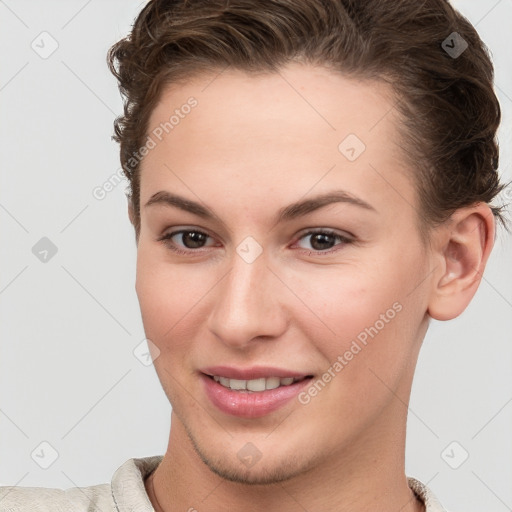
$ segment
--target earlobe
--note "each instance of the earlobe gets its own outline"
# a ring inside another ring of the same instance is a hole
[[[495,223],[493,214],[488,205],[481,203],[473,207],[461,208],[454,213],[446,224],[438,228],[434,235],[437,239],[437,254],[440,270],[433,284],[433,288],[428,307],[428,314],[433,318],[439,320],[450,320],[460,315],[467,307],[477,290],[494,242]]]

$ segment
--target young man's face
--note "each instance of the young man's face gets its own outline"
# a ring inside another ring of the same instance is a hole
[[[152,140],[141,167],[141,229],[138,243],[137,288],[146,335],[159,350],[153,350],[157,374],[173,407],[172,427],[177,437],[219,475],[252,483],[283,480],[311,469],[348,463],[367,467],[382,454],[403,449],[406,412],[412,378],[420,345],[427,327],[428,292],[432,261],[417,231],[418,201],[400,148],[391,96],[385,85],[353,81],[325,70],[296,64],[276,74],[253,76],[230,70],[167,89],[151,117],[148,133]],[[210,217],[165,202],[166,193],[200,205]],[[339,200],[314,209],[308,201],[336,193]],[[245,385],[253,389],[272,388],[265,391],[231,390]],[[298,201],[306,206],[289,208]]]

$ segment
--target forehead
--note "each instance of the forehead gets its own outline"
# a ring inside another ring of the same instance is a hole
[[[173,85],[164,90],[151,116],[147,133],[156,143],[143,160],[141,167],[141,203],[162,188],[177,188],[184,192],[191,186],[198,195],[214,197],[217,190],[225,195],[245,193],[245,200],[257,200],[272,190],[280,191],[282,199],[289,193],[291,201],[313,189],[317,193],[333,187],[345,187],[356,195],[374,196],[379,202],[379,195],[385,188],[388,194],[411,195],[411,188],[404,172],[405,166],[400,148],[393,98],[390,87],[381,82],[356,80],[323,68],[294,63],[276,73],[252,74],[230,69],[215,74],[199,75],[185,84]]]

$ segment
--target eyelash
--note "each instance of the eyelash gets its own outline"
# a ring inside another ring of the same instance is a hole
[[[197,233],[211,238],[208,234],[199,230],[191,229],[185,229],[167,233],[158,238],[157,241],[161,242],[168,248],[179,255],[190,255],[190,254],[203,252],[203,248],[183,250],[177,247],[175,243],[171,240],[175,235],[187,233]],[[334,237],[342,242],[341,246],[350,244],[354,242],[354,240],[329,229],[320,229],[316,230],[309,230],[299,237],[298,241],[302,240],[302,239],[312,235],[321,234]],[[341,248],[336,249],[332,248],[328,250],[311,250],[301,249],[309,255],[313,255],[317,256],[328,255],[341,250]]]

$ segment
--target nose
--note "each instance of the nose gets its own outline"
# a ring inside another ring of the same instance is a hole
[[[286,309],[282,302],[285,287],[274,271],[269,266],[264,252],[255,261],[247,262],[238,253],[234,253],[230,262],[229,272],[218,284],[212,297],[212,307],[208,321],[208,326],[211,332],[222,342],[232,348],[241,349],[247,348],[258,339],[270,339],[278,337],[286,330],[288,322]]]

